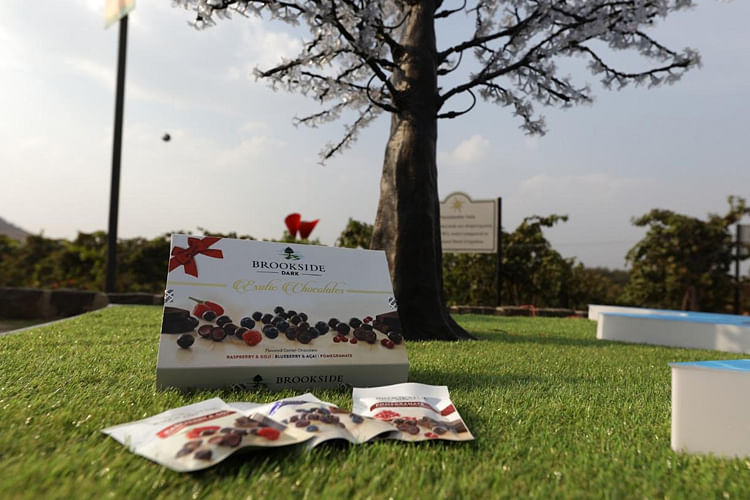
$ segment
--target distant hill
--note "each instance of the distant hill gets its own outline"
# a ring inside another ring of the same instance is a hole
[[[0,235],[5,235],[20,241],[26,240],[24,239],[31,234],[18,227],[8,222],[1,217],[0,218]]]

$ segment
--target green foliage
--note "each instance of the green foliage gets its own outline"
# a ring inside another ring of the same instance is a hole
[[[357,221],[351,218],[349,218],[346,226],[340,235],[336,242],[336,246],[350,248],[370,248],[370,244],[373,232],[373,225],[363,222]]]
[[[99,290],[103,288],[106,270],[107,234],[101,230],[93,233],[79,233],[74,240],[48,239],[41,235],[31,235],[22,243],[0,239],[0,286],[52,288],[69,288]],[[169,253],[169,237],[165,235],[151,240],[140,238],[119,240],[118,245],[118,267],[117,288],[122,291],[158,293],[162,290]]]
[[[553,214],[546,217],[536,216],[526,217],[514,232],[503,235],[503,271],[504,297],[513,304],[533,304],[537,306],[550,306],[569,307],[568,286],[571,275],[572,259],[565,259],[555,250],[544,236],[541,229],[552,227],[559,222],[567,222],[567,216]]]
[[[443,256],[443,269],[444,291],[448,305],[481,305],[485,306],[496,305],[497,298],[496,271],[497,256],[493,254],[481,254],[465,253],[457,254],[447,253]]]
[[[629,277],[629,272],[624,270],[613,270],[601,267],[587,268],[581,263],[577,263],[572,267],[571,280],[568,285],[569,290],[568,295],[570,303],[575,309],[586,309],[588,304],[599,304],[624,305],[622,294]]]
[[[51,288],[71,288],[89,290],[101,290],[104,286],[106,272],[107,232],[98,231],[91,233],[79,232],[75,240],[50,239],[40,235],[29,236],[23,243],[0,234],[0,286]],[[127,292],[162,293],[167,272],[170,248],[171,232],[152,239],[142,238],[119,239],[117,245],[116,291]],[[255,240],[251,235],[239,235],[235,232],[220,233],[198,227],[198,231],[203,234],[226,238],[246,239]],[[320,239],[296,240],[285,230],[282,239],[274,241],[320,245]],[[175,233],[192,234],[183,230]]]
[[[308,239],[298,239],[293,236],[285,229],[283,232],[281,239],[263,240],[266,241],[278,242],[289,243],[295,243],[315,245],[319,246],[323,245],[319,239],[320,238]],[[253,237],[249,239],[254,239]]]
[[[624,291],[626,300],[639,305],[677,309],[726,312],[731,301],[734,284],[729,273],[733,258],[733,243],[730,228],[745,215],[750,214],[750,210],[742,198],[728,197],[729,211],[724,215],[709,214],[706,221],[662,209],[655,209],[632,221],[637,226],[648,228],[647,234],[627,254],[626,258],[632,265],[631,278]]]
[[[620,300],[619,296],[627,276],[626,270],[618,272],[600,268],[587,268],[573,259],[562,257],[543,235],[543,229],[567,220],[566,216],[553,214],[545,217],[536,216],[526,217],[513,233],[503,233],[502,288],[502,305],[521,305],[530,304],[539,307],[555,307],[583,309],[590,303],[618,304]],[[443,254],[444,287],[448,304],[473,305],[495,305],[497,301],[496,267],[498,258],[493,254]]]
[[[503,233],[502,300],[503,305],[532,304],[537,307],[555,307],[583,309],[590,303],[598,303],[693,309],[727,312],[732,299],[733,283],[729,272],[733,257],[731,227],[750,211],[744,199],[729,197],[729,212],[723,216],[711,215],[704,221],[665,210],[654,210],[633,221],[635,225],[649,227],[648,234],[626,255],[633,268],[631,272],[585,267],[574,259],[562,257],[544,236],[543,230],[568,219],[565,215],[528,216],[512,233]],[[46,238],[42,235],[29,236],[23,243],[0,235],[0,286],[55,288],[102,289],[106,270],[106,232],[98,231],[93,233],[79,233],[73,241]],[[152,239],[140,238],[118,240],[118,264],[116,289],[120,291],[158,293],[163,290],[169,256],[170,233]],[[497,257],[493,254],[443,254],[444,290],[447,304],[492,306],[497,303],[496,265]],[[338,247],[367,248],[372,236],[373,225],[350,219],[336,242]],[[235,232],[219,233],[198,227],[200,233],[229,238],[256,239],[249,235],[239,235]],[[320,239],[296,240],[285,230],[279,242],[321,245]]]

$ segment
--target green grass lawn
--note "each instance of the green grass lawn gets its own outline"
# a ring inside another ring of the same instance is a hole
[[[217,395],[227,401],[270,401],[293,393],[210,391],[189,394],[155,391],[155,369],[160,311],[158,307],[134,306],[105,309],[41,328],[0,337],[0,498],[345,498],[463,498],[472,499],[512,497],[565,498],[750,498],[750,460],[676,454],[670,448],[670,361],[741,358],[727,353],[601,342],[595,339],[595,323],[583,319],[511,318],[465,315],[457,319],[481,340],[461,343],[410,342],[410,381],[448,386],[453,400],[477,440],[467,443],[430,442],[415,444],[387,441],[357,445],[323,445],[308,453],[285,449],[236,455],[214,467],[198,473],[176,473],[129,452],[125,447],[99,432],[105,427],[138,419]],[[317,391],[315,395],[350,409],[351,392]]]

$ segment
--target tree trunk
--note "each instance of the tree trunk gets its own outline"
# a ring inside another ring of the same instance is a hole
[[[386,251],[404,337],[411,340],[456,340],[472,337],[451,318],[445,305],[443,290],[442,259],[436,155],[438,96],[436,47],[434,25],[435,2],[431,0],[413,0],[400,42],[406,49],[403,54],[395,54],[400,69],[393,74],[392,82],[398,91],[394,104],[400,112],[392,114],[391,130],[385,153],[381,183],[381,191],[371,247]]]

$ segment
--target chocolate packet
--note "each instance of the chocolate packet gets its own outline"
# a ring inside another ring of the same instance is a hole
[[[127,446],[135,453],[176,471],[183,472],[199,470],[212,466],[239,450],[252,447],[277,447],[298,444],[311,438],[310,434],[300,429],[282,424],[261,413],[254,412],[251,408],[242,413],[217,397],[206,401],[170,410],[142,420],[107,428],[101,431]]]
[[[440,439],[456,441],[466,441],[474,439],[452,402],[451,402],[447,386],[434,386],[416,383],[404,383],[381,387],[353,389],[353,411],[357,414],[389,423],[396,432],[383,435],[382,438],[409,441],[420,441],[434,439]]]
[[[284,399],[253,409],[256,413],[263,414],[285,425],[299,429],[312,437],[304,445],[309,449],[329,440],[342,439],[355,444],[367,442],[375,437],[394,432],[393,426],[388,423],[344,410],[331,403],[322,401],[310,393],[304,395]]]

